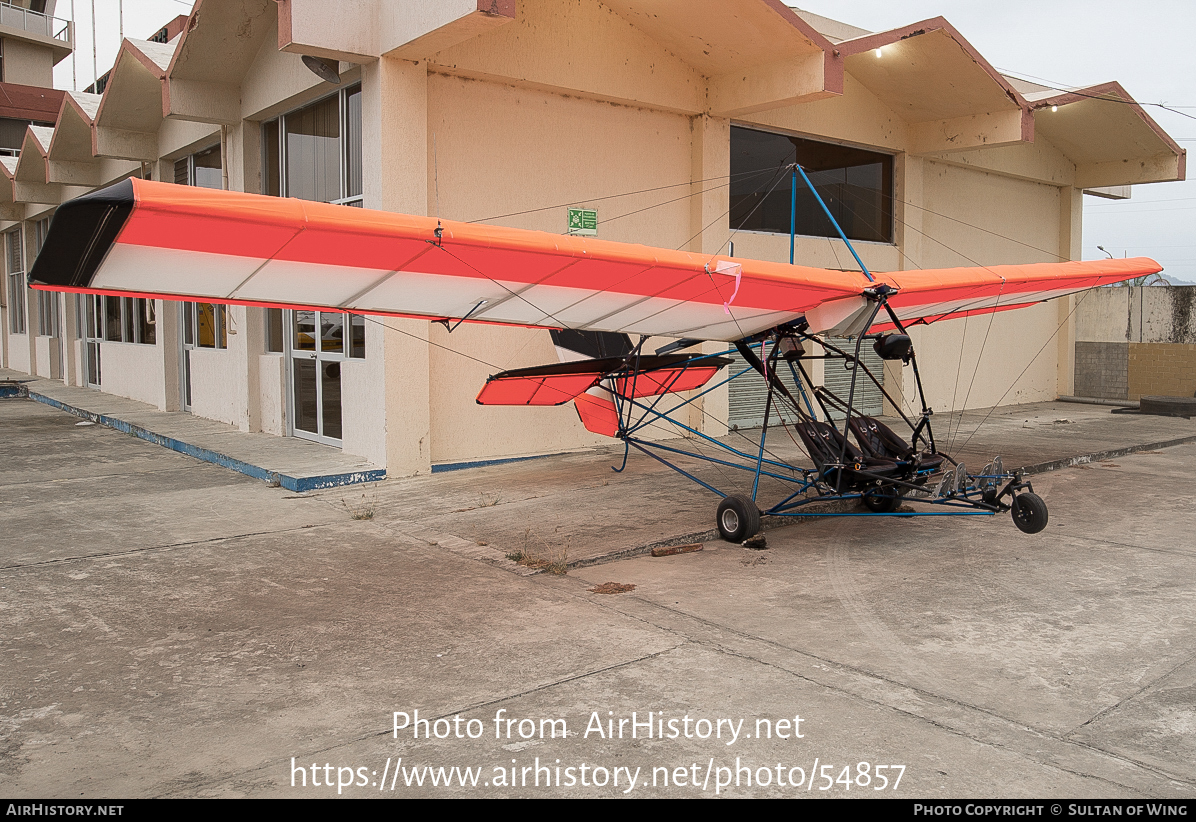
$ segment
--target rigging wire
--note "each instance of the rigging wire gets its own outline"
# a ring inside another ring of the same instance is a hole
[[[1107,94],[1095,94],[1084,91],[1085,87],[1068,87],[1058,83],[1029,75],[1019,76],[1020,72],[1012,72],[998,67],[998,71],[1007,77],[1031,83],[1045,85],[1048,89],[1074,95],[1080,97],[1128,105],[1135,105],[1141,107],[1152,106],[1185,117],[1196,120],[1196,116],[1179,110],[1183,108],[1194,108],[1190,106],[1171,106],[1164,103],[1142,102],[1114,97]]]
[[[480,223],[512,217],[552,210],[582,203],[591,203],[682,187],[722,180],[731,180],[737,177],[750,177],[769,172],[772,168],[766,168],[750,171],[740,172],[661,186],[592,198],[576,199],[562,203],[466,221],[468,223]]]
[[[755,176],[760,176],[769,171],[769,169],[765,169],[709,178],[696,182],[701,183],[722,180],[726,181],[717,186],[692,192],[682,197],[674,198],[621,215],[619,215],[604,222],[612,221],[626,216],[630,216],[659,207],[700,195],[722,188],[730,184],[732,178],[740,177],[750,179]],[[898,201],[900,203],[943,218],[980,231],[987,234],[1001,238],[1054,257],[1061,260],[1068,259],[1056,253],[1037,248],[1016,238],[972,224],[954,217],[936,212],[928,208],[904,201]],[[398,332],[440,349],[454,353],[494,369],[503,370],[498,366],[454,348],[448,347],[398,328],[389,325],[382,321],[378,320],[371,316],[362,314],[363,318],[378,325]],[[987,269],[988,267],[980,264],[973,260],[964,253],[929,235],[920,229],[910,225],[909,223],[893,215],[893,219],[907,229],[915,232],[927,239],[932,241],[951,252],[956,254],[980,268]],[[739,223],[741,225],[754,214],[756,210],[760,208],[780,183],[784,176],[782,172],[792,165],[783,163],[775,169],[772,169],[773,175],[768,182],[772,183],[767,192],[760,200],[749,214],[745,216],[744,220]],[[968,389],[965,395],[965,405],[969,397],[977,375],[980,361],[982,358],[993,322],[993,314],[996,312],[989,312],[989,320],[984,339],[982,343],[980,353],[977,358],[977,363],[970,380]],[[597,200],[614,199],[620,197],[652,192],[666,190],[683,186],[692,186],[694,182],[687,182],[666,186],[662,186],[599,198]],[[680,246],[679,249],[683,248],[707,230],[716,223],[726,217],[732,209],[729,209],[705,226],[696,234]],[[537,212],[562,207],[559,205],[527,210],[483,219],[487,220],[500,219],[505,217]],[[519,295],[497,282],[471,264],[442,248],[453,257],[488,279],[504,288],[514,296],[519,296]],[[877,230],[866,218],[858,214],[848,201],[845,199],[843,203],[849,210],[855,218],[860,219],[872,229]],[[694,405],[702,416],[710,419],[720,426],[724,423],[716,419],[702,407]],[[907,261],[920,270],[921,266],[907,254],[902,249],[898,248],[898,253]],[[731,231],[728,237],[715,253],[715,255],[733,239],[735,235],[741,230],[737,228]],[[728,429],[737,434],[747,442],[755,446],[758,444],[737,429]],[[1046,347],[1046,344],[1043,346],[1019,376],[1018,379],[1025,373]],[[533,305],[524,298],[520,297],[529,305],[549,317],[551,317],[559,323],[560,321],[553,315],[540,309]],[[765,453],[769,454],[769,456],[780,461],[784,461],[769,449],[765,449]],[[781,424],[789,435],[790,439],[794,439],[792,433],[788,431],[788,428],[783,418],[781,418]],[[998,406],[1014,385],[1011,385],[997,402]],[[715,291],[721,298],[721,293],[718,289],[717,285],[711,277],[711,281]],[[961,367],[957,366],[956,385],[956,393],[958,388],[958,378]],[[1058,334],[1058,330],[1062,328],[1062,323],[1048,340],[1048,344],[1051,339]],[[986,422],[988,415],[986,416],[977,427],[977,431]],[[647,425],[654,426],[662,421],[655,420]],[[835,250],[832,241],[832,250],[835,254],[836,260],[838,263],[838,256]],[[966,447],[967,443],[971,439],[971,435],[960,448]],[[967,314],[965,312],[965,326],[964,333],[966,333]],[[1076,308],[1073,308],[1071,313],[1067,316],[1069,320]],[[732,318],[738,327],[738,321],[732,314]],[[758,186],[755,193],[758,193],[763,186]],[[949,318],[950,314],[947,314],[939,319]],[[472,222],[481,222],[485,220],[473,220]],[[963,415],[961,411],[960,418],[961,425]],[[909,405],[909,400],[902,399]],[[805,451],[798,444],[799,450]],[[594,202],[595,200],[588,200],[585,202]],[[998,295],[998,305],[999,303],[1000,295]],[[961,360],[962,358],[962,345],[961,347]],[[1077,307],[1082,300],[1077,302]],[[950,438],[950,426],[949,428],[949,440]],[[971,434],[975,435],[975,430]],[[1065,319],[1064,324],[1068,321]],[[1015,379],[1014,384],[1018,381]],[[989,414],[991,416],[991,408]],[[793,441],[797,444],[796,440]]]
[[[367,314],[356,314],[367,321],[384,329],[396,332],[428,345],[473,361],[496,371],[506,370],[499,366],[455,348],[443,345],[432,340],[389,324],[373,315]],[[704,405],[692,403],[688,406],[694,408],[705,418],[720,426],[726,425],[705,409]],[[759,443],[737,429],[731,429],[728,425],[728,435],[735,434],[755,448],[759,448]],[[763,452],[780,463],[785,459],[767,447]],[[650,425],[674,425],[671,421],[654,420]],[[665,429],[671,432],[676,429]]]
[[[1027,365],[1011,383],[1009,387],[992,407],[960,447],[965,448],[972,438],[979,430],[1021,378],[1030,368],[1059,332],[1071,319],[1082,302],[1094,289],[1088,289],[1082,292],[1075,305],[1064,319],[1047,339],[1039,350]]]

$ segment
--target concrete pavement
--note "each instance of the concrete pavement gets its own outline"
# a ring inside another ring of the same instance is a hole
[[[742,796],[1063,797],[1190,797],[1196,789],[1193,689],[1196,678],[1196,517],[1190,501],[1196,446],[1146,447],[1196,435],[1196,424],[1182,419],[1124,417],[1073,405],[997,412],[969,442],[1027,465],[1134,448],[1139,452],[1034,476],[1052,516],[1046,532],[1029,538],[1003,518],[809,521],[769,531],[767,552],[710,541],[701,552],[668,557],[614,556],[710,527],[714,499],[643,458],[615,476],[609,454],[585,454],[304,494],[289,492],[30,402],[5,398],[0,409],[0,780],[13,796],[618,796]],[[568,575],[529,574],[505,556],[523,547],[571,552]],[[394,733],[394,714],[417,711],[433,739],[415,738],[410,725]],[[589,590],[604,581],[637,586],[626,594],[600,595]],[[664,735],[643,735],[648,713]]]

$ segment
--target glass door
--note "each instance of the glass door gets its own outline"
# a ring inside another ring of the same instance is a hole
[[[296,436],[340,447],[342,436],[341,365],[345,358],[345,313],[294,309],[290,314],[289,354],[290,364],[289,368],[292,432]]]
[[[181,302],[180,307],[182,331],[180,357],[181,409],[188,412],[192,411],[191,393],[191,353],[196,347],[196,316],[195,303]]]
[[[84,314],[80,326],[83,332],[83,343],[84,351],[83,360],[84,384],[89,387],[99,388],[101,383],[100,352],[104,326],[103,309],[103,298],[95,295],[88,295],[80,302]]]

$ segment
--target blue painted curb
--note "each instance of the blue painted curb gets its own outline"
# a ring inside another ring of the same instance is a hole
[[[539,459],[556,455],[549,454],[520,457],[495,459],[454,463],[439,464],[431,466],[431,474],[467,469],[500,465]]]
[[[306,477],[294,477],[271,471],[208,449],[165,436],[122,420],[75,407],[39,393],[30,391],[29,398],[68,413],[200,460],[226,468],[294,492],[301,492],[361,483],[381,481],[386,475],[385,469]]]

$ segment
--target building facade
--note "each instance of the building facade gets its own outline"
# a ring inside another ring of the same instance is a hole
[[[602,442],[583,428],[572,408],[481,408],[473,399],[489,374],[557,359],[548,331],[466,324],[451,330],[436,323],[335,313],[90,296],[48,296],[24,289],[24,276],[57,203],[130,176],[567,234],[569,207],[594,209],[602,239],[788,261],[792,215],[796,261],[835,270],[853,266],[850,254],[805,192],[793,209],[787,163],[802,163],[868,266],[879,271],[1079,259],[1083,191],[1184,178],[1185,154],[1116,83],[1067,95],[1004,78],[942,17],[883,33],[866,32],[763,0],[473,0],[339,4],[323,0],[199,0],[186,24],[154,41],[125,40],[100,94],[66,92],[51,122],[26,125],[18,158],[4,158],[0,197],[6,246],[3,365],[273,435],[305,437],[361,456],[399,476],[459,463],[569,450]],[[1041,400],[1072,393],[1073,302],[1066,299],[988,318],[946,320],[914,331],[926,389],[936,410]],[[754,422],[752,396],[723,388],[695,404],[690,425],[713,436]],[[889,364],[885,389],[901,404],[914,396],[912,377]],[[316,60],[335,85],[304,64]]]

